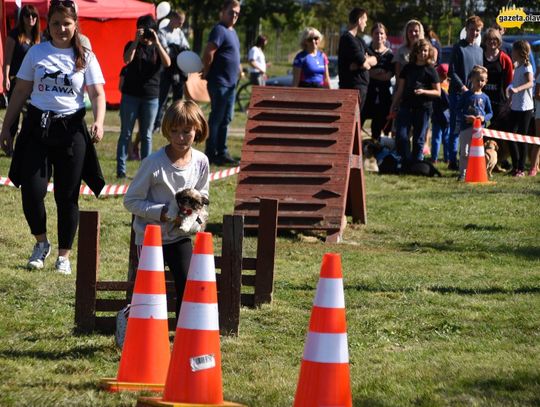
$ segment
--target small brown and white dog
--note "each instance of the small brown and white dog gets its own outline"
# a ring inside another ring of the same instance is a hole
[[[204,230],[208,216],[205,206],[209,205],[209,200],[197,190],[192,188],[188,188],[178,191],[175,196],[175,200],[177,205],[176,213],[171,213],[173,219],[176,226],[186,233],[195,233]]]
[[[497,142],[493,140],[487,140],[484,145],[486,164],[487,174],[489,178],[492,178],[492,174],[497,164],[498,158],[498,150],[499,148]]]

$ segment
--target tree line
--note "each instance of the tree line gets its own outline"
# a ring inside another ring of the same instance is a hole
[[[419,20],[427,27],[431,27],[440,36],[442,44],[450,44],[456,41],[463,22],[467,16],[475,14],[481,16],[488,27],[494,21],[500,9],[511,3],[505,0],[433,0],[395,1],[366,0],[361,2],[349,0],[243,0],[240,18],[236,28],[239,33],[243,31],[244,49],[249,48],[258,34],[264,19],[266,25],[279,32],[290,31],[299,31],[306,26],[314,26],[323,32],[339,32],[345,27],[348,13],[352,7],[367,8],[370,22],[380,21],[385,24],[390,34],[399,36],[403,27],[408,20],[414,18]],[[223,0],[168,0],[173,8],[180,8],[186,12],[193,35],[193,49],[197,52],[201,51],[206,41],[205,34],[216,23]],[[530,13],[540,14],[540,6],[537,0],[520,0],[517,5]],[[540,33],[540,24],[528,24],[525,30]],[[159,0],[145,0],[158,5]],[[517,33],[518,29],[511,29]]]

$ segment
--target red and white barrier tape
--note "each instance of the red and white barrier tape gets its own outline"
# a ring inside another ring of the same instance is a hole
[[[495,130],[487,129],[483,129],[483,136],[487,137],[512,141],[540,145],[540,137],[527,136],[519,134],[506,132]]]
[[[106,185],[101,192],[100,196],[114,196],[123,195],[127,192],[129,185],[125,184],[118,185],[112,184],[114,185]],[[209,179],[211,181],[226,178],[233,175],[240,173],[240,166],[232,168],[218,171],[210,174]],[[87,185],[81,185],[80,190],[80,195],[93,195],[93,193]],[[10,186],[14,187],[14,185],[8,178],[4,177],[0,177],[0,185],[6,186]],[[48,192],[53,192],[53,184],[49,183],[47,187]]]

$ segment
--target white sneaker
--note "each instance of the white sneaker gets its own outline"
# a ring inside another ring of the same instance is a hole
[[[43,242],[37,242],[34,246],[32,254],[29,259],[27,266],[28,269],[41,269],[44,267],[44,263],[45,259],[49,256],[51,249],[50,242],[47,241]]]
[[[71,267],[70,263],[69,258],[61,256],[59,256],[56,261],[55,266],[56,271],[62,274],[68,275],[71,274]]]

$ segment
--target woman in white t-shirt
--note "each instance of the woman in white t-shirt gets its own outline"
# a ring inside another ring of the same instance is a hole
[[[533,95],[533,88],[534,84],[533,71],[529,58],[530,52],[530,46],[528,42],[523,40],[515,41],[512,47],[512,58],[516,65],[512,83],[508,89],[508,94],[511,99],[511,108],[509,120],[510,124],[510,132],[527,135],[534,108]],[[524,170],[527,153],[527,143],[517,142],[510,142],[510,149],[513,166],[512,176],[523,177],[525,174]]]
[[[58,223],[58,256],[55,267],[59,273],[71,274],[69,257],[78,224],[79,214],[78,199],[81,180],[85,181],[97,197],[105,184],[93,144],[102,140],[105,111],[104,77],[94,53],[82,47],[78,33],[76,5],[72,0],[51,0],[48,16],[48,28],[50,41],[33,46],[27,53],[17,74],[17,85],[6,113],[0,136],[1,147],[6,153],[13,150],[13,138],[9,131],[10,126],[19,114],[25,101],[30,97],[27,116],[24,120],[11,163],[9,177],[16,186],[21,186],[22,206],[29,228],[37,241],[27,265],[28,269],[41,269],[51,250],[51,245],[47,237],[46,213],[44,200],[50,178],[54,175],[54,197],[57,205]],[[84,90],[86,86],[92,104],[94,120],[89,133],[85,121]]]
[[[266,82],[267,77],[266,72],[267,65],[264,53],[263,51],[267,43],[267,37],[263,35],[259,35],[256,40],[255,46],[250,49],[248,53],[248,57],[250,77],[250,82],[254,85],[264,86]]]

